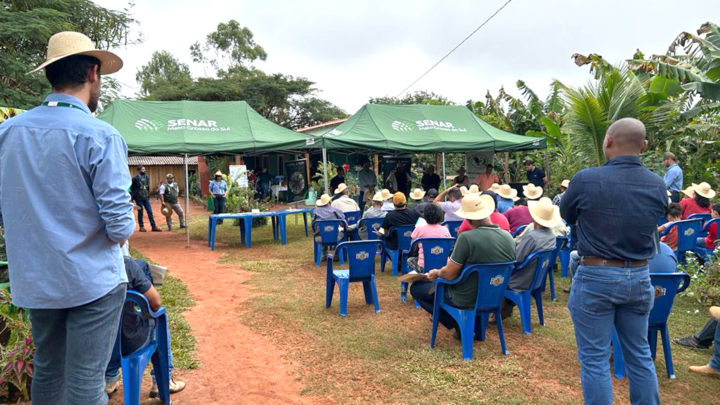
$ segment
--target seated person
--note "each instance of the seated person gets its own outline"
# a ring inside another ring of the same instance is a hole
[[[694,334],[689,336],[672,339],[673,343],[684,346],[696,349],[708,349],[713,343],[715,337],[715,333],[718,327],[718,318],[720,318],[720,307],[711,307],[710,310],[711,315],[710,317],[701,330]],[[719,316],[714,317],[712,312],[717,312]]]
[[[528,184],[523,186],[523,193],[526,200],[520,199],[517,205],[504,213],[509,222],[511,234],[515,232],[520,226],[527,225],[533,222],[532,218],[529,212],[526,202],[537,200],[541,198],[543,193],[543,189],[533,184]]]
[[[130,353],[141,347],[152,338],[151,333],[155,329],[154,319],[145,317],[137,312],[133,303],[125,303],[123,309],[121,332],[121,345],[124,353]],[[143,260],[133,258],[129,256],[124,256],[125,268],[128,280],[127,289],[135,291],[144,295],[153,311],[158,310],[162,304],[160,295],[152,284],[152,280],[149,276],[148,264]],[[120,358],[111,358],[106,370],[105,378],[106,382],[105,391],[109,396],[118,390],[120,375]],[[175,381],[172,376],[172,351],[168,350],[169,360],[170,381],[169,386],[171,394],[184,390],[186,384],[181,381]],[[150,397],[158,397],[158,390],[153,369],[153,383],[150,393]],[[170,333],[168,329],[168,347],[170,350]]]
[[[714,198],[716,193],[706,181],[699,184],[692,183],[694,195],[693,199],[683,199],[680,203],[682,210],[682,219],[686,219],[691,215],[697,213],[705,213],[710,214],[711,212],[710,200]]]
[[[433,200],[438,196],[438,191],[434,188],[430,188],[425,194],[423,201],[418,204],[415,209],[422,218],[426,206],[433,204]]]
[[[509,223],[506,217],[497,211],[497,205],[496,208],[490,216],[490,221],[494,224],[499,226],[503,230],[509,232]],[[462,223],[458,229],[458,234],[472,229],[467,219],[464,219]],[[496,202],[498,197],[493,191],[486,190],[480,194],[485,194],[491,196]]]
[[[716,324],[714,332],[714,353],[707,365],[699,366],[690,366],[689,371],[703,375],[720,378],[720,324],[718,324],[718,320],[720,320],[720,307],[712,306],[709,310],[711,318],[715,321]]]
[[[384,241],[386,248],[393,250],[398,249],[398,240],[396,232],[391,233],[390,230],[393,227],[405,225],[415,225],[420,215],[414,210],[410,210],[406,208],[406,200],[405,195],[401,192],[396,192],[393,197],[394,210],[387,213],[381,226],[382,238]]]
[[[677,203],[670,203],[667,210],[666,215],[668,222],[662,225],[658,226],[657,231],[659,233],[663,231],[673,222],[681,220],[682,211],[682,207]],[[677,250],[678,240],[678,230],[676,226],[667,234],[661,237],[659,241],[666,243],[673,250]]]
[[[508,185],[509,184],[498,185],[497,192],[498,197],[496,210],[500,213],[504,213],[513,207],[519,199],[517,195],[517,190]]]
[[[383,203],[382,210],[387,211],[391,211],[395,209],[394,205],[392,201],[393,195],[388,189],[382,189],[381,192],[382,197],[384,202]]]
[[[422,203],[424,199],[426,192],[419,188],[415,188],[409,195],[410,199],[408,202],[407,207],[409,209],[416,209],[418,205]],[[418,211],[418,212],[422,217],[422,212]]]
[[[384,218],[387,214],[387,211],[382,210],[383,203],[382,194],[381,192],[376,192],[371,201],[371,205],[369,207],[365,212],[362,217],[362,219]],[[367,230],[364,223],[358,228],[361,238],[366,239],[368,238]]]
[[[344,238],[344,233],[350,229],[345,219],[344,213],[340,210],[330,205],[331,197],[327,194],[323,194],[320,199],[316,201],[316,207],[313,213],[311,225],[315,236],[315,241],[319,243],[321,242],[321,238],[320,233],[316,226],[316,221],[327,220],[341,220],[343,229],[338,232],[338,242]]]
[[[473,264],[507,262],[515,260],[515,249],[513,239],[509,234],[490,222],[489,217],[495,208],[495,201],[488,195],[473,195],[463,198],[461,208],[457,213],[460,217],[468,219],[473,229],[459,235],[451,256],[444,267],[428,271],[428,281],[415,281],[411,287],[411,294],[426,311],[432,314],[434,298],[434,280],[439,277],[452,280],[458,277],[466,266]],[[477,275],[472,275],[465,282],[447,287],[446,299],[451,305],[462,308],[474,308],[477,291]],[[452,317],[443,310],[439,315],[439,321],[449,329],[456,328],[455,335],[459,339],[459,333],[457,325]]]
[[[331,202],[332,207],[336,208],[343,212],[357,212],[361,210],[357,202],[353,199],[349,197],[348,192],[348,188],[345,183],[341,183],[334,192],[334,197],[332,203]]]
[[[435,198],[433,202],[439,205],[444,212],[444,221],[460,221],[463,219],[455,214],[461,207],[462,192],[459,188],[458,184],[454,184],[454,185],[444,190]],[[446,194],[448,197],[449,201],[444,201]]]
[[[419,238],[451,238],[450,233],[446,226],[441,225],[444,216],[443,212],[438,205],[431,204],[426,206],[423,217],[427,225],[416,226],[411,237],[413,242]],[[418,246],[418,257],[408,257],[407,262],[410,269],[420,273],[424,272],[424,262],[423,249],[422,244]]]
[[[702,247],[708,249],[715,249],[718,243],[718,230],[717,223],[712,223],[708,228],[708,233],[706,237],[697,239],[697,246]],[[720,218],[720,203],[712,204],[712,210],[711,214],[712,218]]]

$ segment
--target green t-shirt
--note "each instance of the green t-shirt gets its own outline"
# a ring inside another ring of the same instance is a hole
[[[515,261],[515,244],[511,235],[506,231],[502,230],[496,225],[482,225],[475,229],[461,233],[458,237],[451,257],[452,261],[463,266],[474,264],[491,263]],[[448,297],[454,305],[463,308],[472,308],[475,304],[475,299],[477,292],[477,275],[473,274],[463,283],[456,285],[449,286],[447,291]]]

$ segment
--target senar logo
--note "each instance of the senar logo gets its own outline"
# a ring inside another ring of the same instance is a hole
[[[370,256],[368,252],[366,251],[361,251],[355,255],[356,260],[360,260],[360,261],[368,259]]]
[[[430,253],[433,255],[438,255],[443,253],[444,249],[440,246],[436,246],[430,250]]]
[[[156,131],[159,129],[158,124],[151,120],[145,119],[140,119],[136,121],[134,125],[138,130],[143,131]]]
[[[406,123],[401,121],[396,120],[391,123],[391,126],[393,130],[400,132],[408,132],[412,130],[412,127]]]
[[[415,124],[419,130],[436,130],[452,132],[467,132],[467,128],[460,128],[456,127],[453,123],[448,121],[428,120],[416,120]]]
[[[503,283],[504,279],[504,277],[500,275],[498,275],[490,279],[490,285],[494,286],[492,287],[497,287]]]

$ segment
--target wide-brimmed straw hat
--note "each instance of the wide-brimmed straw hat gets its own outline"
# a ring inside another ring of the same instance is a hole
[[[495,202],[493,198],[488,195],[469,194],[461,200],[461,208],[455,212],[455,215],[470,220],[480,220],[488,218],[495,210]]]
[[[713,197],[717,194],[707,182],[702,182],[699,184],[692,183],[692,187],[695,193],[703,197],[710,199],[715,198]]]
[[[97,58],[100,62],[100,74],[104,75],[116,72],[122,68],[123,64],[122,59],[113,53],[108,51],[96,49],[91,39],[85,35],[78,32],[65,31],[57,33],[50,37],[47,48],[46,61],[28,73],[34,73],[43,69],[47,66],[64,58],[74,55],[85,55]]]
[[[343,192],[347,189],[347,185],[344,183],[340,183],[336,189],[334,190],[334,194],[339,194]]]
[[[509,185],[508,184],[504,184],[499,186],[497,191],[496,192],[500,197],[506,199],[510,200],[514,200],[518,198],[517,195],[517,190],[513,188]]]
[[[481,191],[478,186],[479,185],[473,184],[468,188],[468,193],[471,194],[480,194],[481,192]]]
[[[391,199],[393,196],[393,194],[387,189],[382,189],[381,192],[382,197],[383,201]]]
[[[684,193],[687,197],[694,198],[695,192],[692,186],[690,186],[680,192]]]
[[[561,187],[568,188],[570,184],[570,180],[566,179],[564,179],[561,183]]]
[[[523,195],[529,200],[534,200],[538,199],[542,196],[543,192],[543,191],[542,187],[536,186],[534,184],[530,183],[531,184],[524,185],[523,188]]]
[[[162,216],[168,217],[172,215],[172,210],[166,206],[161,209]]]
[[[500,187],[501,186],[497,183],[493,183],[489,189],[497,194]]]
[[[425,196],[426,192],[419,188],[415,188],[409,195],[411,199],[416,200],[420,200]]]
[[[377,192],[373,195],[372,200],[372,201],[377,202],[383,202],[384,200],[381,192]]]
[[[331,197],[327,194],[323,194],[320,198],[320,199],[316,201],[316,206],[324,206],[330,203],[331,201]]]
[[[464,196],[468,193],[468,188],[465,186],[461,186],[459,189],[463,197]]]
[[[223,173],[222,172],[218,170],[215,174],[214,176],[216,177],[219,176],[223,176]]]
[[[558,206],[553,205],[551,200],[545,196],[536,201],[528,201],[528,209],[534,221],[545,227],[552,228],[560,224],[562,220]]]

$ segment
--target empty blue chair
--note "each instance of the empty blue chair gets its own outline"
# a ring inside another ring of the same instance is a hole
[[[462,221],[443,221],[442,225],[447,227],[450,233],[453,238],[457,238],[458,234],[458,230],[462,223]]]
[[[314,249],[314,259],[318,268],[322,259],[322,251],[323,247],[334,248],[338,243],[338,237],[341,229],[344,228],[344,222],[341,220],[324,220],[315,222],[315,227],[321,238],[321,242],[317,242],[313,237]],[[339,252],[340,265],[344,265],[344,257],[342,252]]]
[[[701,260],[707,261],[711,259],[714,254],[714,249],[707,248],[704,246],[696,246],[695,252],[703,259]],[[707,236],[710,227],[714,224],[719,224],[716,226],[720,226],[720,218],[712,218],[704,223],[701,233],[701,237]]]
[[[381,256],[380,266],[381,264],[381,272],[384,272],[385,263],[388,259],[391,261],[392,269],[392,275],[397,276],[399,271],[401,273],[407,264],[402,262],[402,252],[410,249],[411,241],[412,241],[411,236],[415,226],[413,225],[402,225],[404,226],[391,227],[388,231],[388,235],[395,233],[397,234],[398,246],[397,250],[389,249],[385,243]]]
[[[547,273],[551,265],[551,260],[554,250],[543,250],[531,253],[523,262],[516,265],[515,272],[522,270],[530,266],[534,266],[534,275],[529,289],[524,291],[514,291],[506,288],[505,297],[513,302],[517,305],[519,311],[522,324],[523,333],[527,334],[531,334],[531,300],[534,298],[537,308],[540,325],[544,325],[544,321],[542,307],[542,297],[543,285],[547,276]]]
[[[683,264],[685,263],[685,254],[688,252],[693,252],[699,255],[705,254],[697,248],[697,238],[702,236],[703,223],[702,219],[685,219],[687,220],[676,221],[669,224],[660,234],[661,237],[666,235],[674,229],[677,229],[678,233],[678,244],[675,253],[679,262]]]
[[[649,316],[648,327],[648,339],[653,359],[656,359],[657,339],[657,334],[660,333],[664,352],[667,374],[670,379],[675,379],[667,321],[673,306],[675,296],[686,289],[690,283],[690,276],[682,272],[674,273],[654,273],[650,274],[652,284],[655,291],[655,300]],[[619,340],[614,328],[612,335],[614,374],[616,378],[623,378],[625,374],[625,364]]]
[[[712,218],[711,214],[709,213],[695,213],[690,215],[685,219],[699,219],[703,221],[703,224],[707,221],[711,220]]]
[[[438,278],[435,282],[436,288],[434,298],[434,305],[432,319],[432,328],[430,346],[434,347],[439,319],[440,311],[444,309],[456,322],[460,330],[463,360],[472,360],[474,337],[484,342],[485,338],[485,333],[490,312],[495,314],[502,353],[508,354],[505,341],[500,310],[507,284],[514,267],[515,262],[506,262],[504,263],[478,264],[465,267],[459,276],[453,280]],[[445,297],[446,291],[446,286],[465,282],[471,274],[476,274],[478,286],[475,307],[468,309],[458,308],[451,305]]]
[[[349,282],[362,282],[366,304],[374,304],[376,313],[380,311],[375,279],[375,254],[381,245],[381,241],[353,241],[351,242],[343,242],[337,245],[336,251],[346,252],[348,263],[348,269],[333,269],[332,254],[328,254],[326,281],[326,307],[330,308],[335,285],[337,282],[340,298],[340,316],[344,317],[347,313],[347,301]]]
[[[364,226],[367,231],[367,235],[366,240],[378,240],[379,236],[372,231],[377,231],[381,226],[384,219],[382,218],[365,218],[360,220],[358,223],[358,229]],[[358,241],[360,238],[359,232],[356,230],[358,236],[357,239]]]
[[[160,399],[166,404],[170,404],[169,389],[169,366],[168,325],[167,317],[164,306],[156,311],[152,311],[146,297],[136,291],[127,291],[126,295],[125,304],[132,303],[139,312],[155,320],[155,328],[151,333],[151,337],[145,345],[130,353],[124,353],[121,338],[122,318],[112,355],[120,359],[122,374],[124,397],[124,403],[130,405],[139,405],[141,397],[141,387],[143,374],[148,362],[152,361]]]
[[[410,248],[402,252],[402,256],[401,260],[406,261],[410,252],[414,251],[420,244],[423,249],[424,269],[428,271],[432,269],[438,269],[445,266],[455,243],[455,238],[420,238],[411,242]],[[407,283],[401,281],[401,301],[406,303],[407,297]],[[407,271],[407,266],[403,267]],[[403,274],[407,272],[403,270]]]
[[[512,234],[513,238],[517,237],[519,235],[526,229],[527,225],[526,223],[526,225],[522,225],[517,228],[516,229]]]

